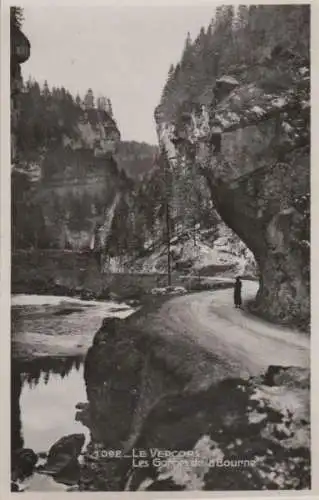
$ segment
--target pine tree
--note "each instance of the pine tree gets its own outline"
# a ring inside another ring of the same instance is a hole
[[[174,75],[174,73],[175,69],[173,64],[171,64],[169,68],[168,75],[168,82]]]
[[[44,98],[44,99],[48,99],[49,95],[50,97],[50,92],[47,80],[45,80],[43,88],[42,94]]]
[[[103,96],[99,97],[98,96],[97,103],[97,109],[105,111],[107,106],[107,99]]]
[[[76,105],[79,107],[81,107],[82,103],[82,101],[79,95],[80,94],[77,94],[75,100]]]
[[[249,7],[245,5],[239,5],[237,12],[235,26],[236,30],[243,29],[247,26],[248,20],[249,11]]]
[[[23,9],[19,7],[10,7],[10,20],[11,28],[15,28],[20,29],[24,20],[23,13]]]
[[[88,109],[93,109],[94,107],[94,97],[92,89],[88,89],[87,93],[84,99],[84,104],[87,110]]]
[[[192,46],[192,42],[190,32],[187,32],[187,34],[185,44],[185,48],[184,50],[186,51]]]
[[[185,42],[184,49],[182,55],[181,62],[181,66],[184,70],[186,66],[187,68],[189,61],[190,63],[190,59],[192,48],[192,42],[190,34],[190,32],[188,32],[187,35]]]
[[[108,114],[112,117],[113,117],[113,110],[111,101],[108,97],[107,101],[107,105],[106,110]]]

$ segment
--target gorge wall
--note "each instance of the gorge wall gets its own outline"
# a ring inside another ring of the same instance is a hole
[[[105,111],[94,109],[85,109],[74,106],[75,115],[71,126],[67,128],[62,116],[60,120],[60,130],[53,135],[48,130],[43,138],[33,147],[27,146],[29,129],[20,124],[25,118],[25,113],[21,115],[18,140],[19,156],[12,173],[13,245],[14,249],[29,248],[92,249],[104,244],[111,224],[115,207],[119,199],[119,193],[125,189],[125,178],[120,173],[112,156],[120,139],[120,134],[114,121]]]
[[[29,58],[30,54],[30,43],[21,30],[21,12],[15,8],[11,8],[10,13],[10,97],[11,119],[11,164],[13,169],[16,161],[17,151],[17,131],[19,116],[19,95],[22,85],[21,68],[21,64]],[[21,433],[21,425],[19,401],[22,388],[22,384],[20,375],[13,366],[10,373],[11,377],[11,447],[14,450],[23,446],[23,439]]]
[[[265,373],[249,378],[236,378],[232,368],[224,361],[203,349],[186,336],[161,331],[156,326],[161,321],[151,309],[147,315],[137,313],[127,320],[105,319],[88,352],[85,363],[85,379],[89,404],[78,417],[91,430],[91,440],[85,453],[79,488],[83,491],[138,491],[207,490],[302,489],[310,487],[309,418],[309,370],[304,368],[271,366]],[[230,463],[244,458],[247,465],[218,467],[218,462]]]
[[[175,105],[175,111],[168,111],[178,96],[178,84],[185,93],[185,83],[177,73],[172,91],[164,96],[155,113],[159,139],[169,159],[172,170],[178,169],[181,162],[188,164],[206,179],[215,208],[229,227],[233,229],[254,254],[260,273],[260,286],[257,296],[256,307],[258,311],[273,320],[308,326],[310,313],[309,290],[310,228],[310,121],[309,30],[307,32],[307,9],[282,7],[277,9],[269,7],[267,12],[275,38],[281,31],[280,22],[286,23],[287,30],[292,29],[301,36],[299,42],[283,37],[277,42],[265,36],[263,44],[257,49],[252,49],[252,59],[257,50],[256,59],[248,63],[248,58],[243,51],[238,63],[223,61],[210,83],[192,88],[192,99],[187,95]],[[234,35],[245,37],[258,34],[257,25],[265,14],[266,6],[249,9],[246,22]],[[195,51],[200,42],[198,38],[188,51]]]
[[[206,490],[310,489],[309,370],[292,367],[270,367],[265,374],[247,379],[229,378],[232,373],[227,363],[204,350],[186,336],[152,330],[151,326],[160,325],[161,316],[144,310],[126,320],[106,319],[95,336],[85,362],[85,379],[89,404],[78,417],[91,429],[91,441],[83,457],[78,489],[95,491]],[[309,311],[307,235],[309,179],[309,152],[308,69],[304,61],[291,65],[290,80],[281,92],[265,92],[257,77],[237,68],[236,77],[214,78],[210,80],[209,104],[202,103],[175,117],[173,106],[167,115],[165,106],[157,111],[158,134],[172,168],[195,166],[196,172],[206,178],[214,204],[225,221],[242,239],[254,253],[261,272],[261,286],[258,298],[259,309],[275,319],[307,321]],[[96,110],[91,117],[82,110],[74,138],[62,133],[60,145],[55,144],[56,157],[50,149],[34,150],[27,162],[15,161],[13,181],[17,211],[15,221],[26,214],[26,218],[14,226],[15,242],[20,236],[28,249],[48,242],[39,242],[50,226],[48,241],[58,248],[85,249],[91,247],[96,228],[100,225],[103,236],[107,233],[117,199],[115,191],[121,181],[119,172],[112,173],[112,147],[119,134],[112,124],[110,144],[103,143],[107,125],[95,131]],[[239,458],[249,461],[248,467],[220,468],[208,463]],[[148,451],[144,467],[132,466],[132,449]],[[16,374],[12,372],[12,399],[16,402],[21,390]],[[31,239],[25,243],[25,231],[29,219],[39,217],[31,232]],[[155,465],[150,454],[155,452],[155,459],[179,455],[175,461]],[[266,62],[273,66],[279,61],[275,54]],[[21,447],[19,429],[13,439]],[[57,158],[53,173],[47,166]],[[71,256],[74,268],[81,263]],[[16,407],[12,418],[19,413]]]

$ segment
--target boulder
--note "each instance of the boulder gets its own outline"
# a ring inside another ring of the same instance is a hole
[[[147,451],[147,466],[139,468],[133,465],[126,486],[131,491],[154,490],[192,490],[217,490],[310,489],[310,436],[309,413],[309,391],[306,387],[300,388],[297,378],[296,385],[289,388],[278,379],[276,385],[271,386],[261,384],[258,376],[248,380],[234,379],[225,380],[205,391],[190,394],[185,393],[164,397],[152,409],[146,419],[138,440],[133,448]]]
[[[172,169],[178,161],[191,169],[195,164],[198,174],[205,178],[214,206],[223,220],[239,237],[254,255],[260,274],[260,286],[256,299],[256,312],[274,321],[298,326],[306,330],[309,326],[310,300],[310,137],[309,76],[294,63],[290,68],[291,78],[283,88],[266,92],[261,81],[245,80],[244,76],[235,80],[227,75],[216,81],[213,102],[199,114],[194,110],[186,128],[179,123],[177,117],[166,123],[162,116],[157,116],[158,133],[160,145],[165,148],[168,157],[175,158],[170,161]],[[277,62],[273,59],[272,64],[276,67]]]
[[[20,448],[22,449],[15,450],[12,455],[11,472],[11,476],[13,481],[24,479],[26,477],[30,476],[33,472],[36,464],[38,460],[38,456],[32,449],[26,448]]]
[[[103,319],[102,324],[100,328],[95,335],[93,341],[93,345],[98,345],[98,344],[106,342],[110,337],[114,337],[116,334],[117,329],[121,323],[121,319],[117,318],[110,318],[108,317]]]
[[[274,365],[270,365],[267,371],[264,376],[263,381],[265,385],[274,386],[284,385],[284,386],[288,387],[306,389],[310,389],[310,376],[309,369],[298,367],[286,367]]]
[[[20,490],[19,485],[16,483],[12,481],[11,484],[11,492],[19,492]]]
[[[39,468],[39,472],[55,476],[63,471],[68,467],[75,468],[77,463],[77,458],[81,452],[85,441],[85,437],[84,434],[73,434],[62,437],[50,448],[48,455],[46,464],[43,467]]]
[[[89,403],[87,402],[80,402],[76,404],[75,408],[81,410],[87,410],[89,406]]]

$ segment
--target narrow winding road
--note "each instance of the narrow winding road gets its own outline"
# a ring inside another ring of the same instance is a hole
[[[234,308],[233,303],[233,289],[228,289],[213,292],[203,292],[174,298],[164,304],[151,323],[152,327],[164,337],[174,339],[184,340],[186,344],[194,346],[193,353],[199,347],[215,356],[219,360],[225,363],[224,371],[229,370],[233,376],[256,375],[262,372],[270,365],[310,367],[310,340],[308,335],[269,323],[251,315],[243,310]],[[254,297],[257,291],[257,282],[243,281],[243,301]]]

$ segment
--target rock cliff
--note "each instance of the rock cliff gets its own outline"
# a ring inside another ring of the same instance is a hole
[[[19,9],[13,7],[10,11],[10,90],[11,100],[10,98],[11,110],[11,163],[14,163],[16,158],[16,145],[17,139],[16,134],[19,115],[19,94],[22,87],[21,64],[27,60],[30,56],[30,43],[21,30],[21,26]]]
[[[17,152],[16,144],[17,142],[17,128],[19,117],[19,94],[21,90],[22,83],[21,70],[21,64],[27,60],[30,56],[30,43],[21,30],[21,13],[18,8],[11,7],[10,12],[10,94],[11,116],[11,164],[15,164]],[[19,399],[21,393],[22,385],[20,375],[14,363],[11,368],[11,443],[12,451],[23,446],[23,438],[21,432],[21,427]]]
[[[32,158],[24,150],[20,151],[20,157],[12,172],[14,248],[54,248],[80,250],[94,248],[103,244],[109,231],[115,208],[118,202],[121,190],[126,190],[125,179],[120,173],[112,156],[120,139],[120,134],[114,121],[106,112],[95,109],[83,109],[79,107],[71,128],[65,130],[59,141],[52,141],[52,136],[48,134],[49,144],[32,151]],[[23,131],[20,130],[20,143],[23,138]]]
[[[80,418],[91,430],[91,441],[85,454],[79,487],[83,490],[115,491],[176,490],[201,490],[306,489],[310,487],[309,420],[309,371],[301,368],[271,366],[264,374],[246,379],[228,378],[227,367],[222,374],[217,359],[185,340],[154,336],[135,319],[129,320],[106,319],[95,337],[85,362],[85,376],[89,406]],[[147,319],[152,322],[151,314]]]
[[[283,44],[272,49],[269,40],[265,38],[262,56],[253,66],[236,64],[230,67],[232,72],[213,78],[209,87],[211,97],[208,102],[201,104],[196,92],[192,102],[185,100],[173,116],[167,112],[165,102],[158,107],[155,114],[157,122],[159,141],[166,151],[172,170],[180,168],[181,163],[186,163],[206,178],[214,205],[226,224],[232,228],[254,254],[260,273],[260,286],[256,303],[257,310],[272,320],[294,323],[305,328],[309,322],[310,305],[309,300],[309,260],[310,246],[309,217],[310,195],[310,89],[309,60],[306,49],[284,50]],[[307,35],[305,31],[300,35],[307,45]],[[275,11],[269,13],[274,23]],[[298,18],[301,11],[293,12]],[[276,73],[277,82],[271,81]]]

